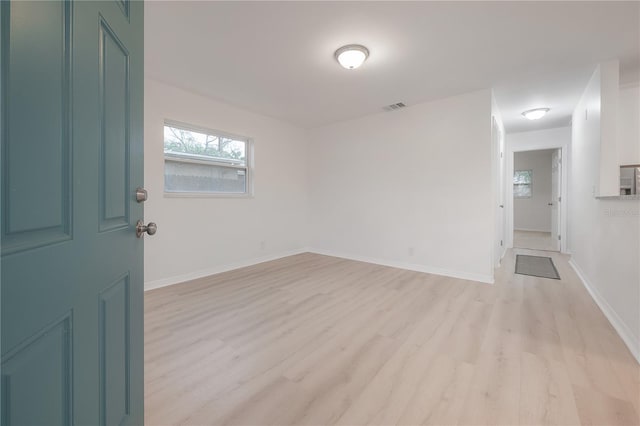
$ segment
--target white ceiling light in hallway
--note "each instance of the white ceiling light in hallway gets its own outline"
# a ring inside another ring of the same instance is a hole
[[[367,48],[361,45],[351,44],[352,45],[347,45],[340,48],[335,52],[335,57],[340,64],[342,66],[347,69],[355,69],[361,66],[368,57],[369,56],[369,52]]]
[[[535,108],[537,109],[533,109],[525,111],[522,114],[524,117],[530,120],[536,120],[540,119],[546,115],[550,110],[550,108]]]

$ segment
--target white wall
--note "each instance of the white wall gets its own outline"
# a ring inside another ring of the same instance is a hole
[[[507,215],[507,247],[513,247],[514,209],[513,186],[512,182],[514,169],[514,157],[516,152],[558,148],[562,149],[562,192],[561,197],[563,201],[559,205],[561,210],[560,215],[561,252],[567,252],[567,241],[570,230],[567,226],[568,211],[570,207],[568,202],[570,197],[568,190],[571,162],[570,148],[571,140],[571,127],[566,127],[506,134],[506,155],[507,161],[506,174],[506,202],[505,206]]]
[[[310,133],[310,208],[313,227],[310,242],[314,251],[490,282],[494,278],[492,266],[494,231],[491,130],[491,94],[488,89],[438,101],[411,106],[403,110],[378,114],[314,129]]]
[[[570,224],[570,235],[572,255],[571,263],[578,272],[597,302],[635,355],[640,360],[640,212],[638,201],[603,200],[594,197],[598,176],[601,148],[600,115],[598,110],[600,95],[600,81],[594,78],[590,82],[573,114]],[[623,126],[631,126],[620,116]]]
[[[553,150],[541,150],[537,151],[532,151],[516,152],[514,156],[514,170],[532,170],[532,196],[529,198],[514,198],[514,229],[521,230],[551,232],[551,207],[547,204],[552,201],[552,184],[551,180],[552,166],[552,158]]]
[[[157,222],[159,230],[154,237],[145,237],[145,278],[147,289],[206,275],[299,251],[307,245],[308,219],[308,188],[306,134],[303,130],[277,120],[251,113],[148,79],[145,82],[145,186],[149,193],[149,199],[145,204],[145,220]],[[254,197],[246,199],[238,198],[168,198],[163,196],[163,119],[169,119],[254,138]]]
[[[640,85],[635,84],[621,88],[619,93],[618,122],[618,136],[617,140],[618,152],[618,164],[640,164]]]

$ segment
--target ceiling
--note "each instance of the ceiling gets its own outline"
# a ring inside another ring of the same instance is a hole
[[[493,88],[508,132],[530,130],[565,125],[597,62],[619,58],[623,72],[634,74],[638,68],[640,47],[640,2],[243,2],[172,2],[147,2],[145,6],[145,74],[150,77],[237,106],[306,127],[313,127],[382,111],[385,105],[400,102],[410,105],[486,88]],[[351,43],[363,44],[370,49],[370,58],[358,70],[344,70],[332,56],[338,47]],[[543,119],[531,123],[520,116],[522,111],[540,106],[551,107],[551,112]]]

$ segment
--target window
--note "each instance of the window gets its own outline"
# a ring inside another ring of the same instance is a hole
[[[180,193],[199,194],[244,195],[250,195],[250,143],[249,139],[228,135],[218,132],[165,121],[164,130],[165,193],[172,194]]]
[[[518,170],[514,172],[513,184],[513,188],[514,198],[530,198],[532,195],[532,170]]]

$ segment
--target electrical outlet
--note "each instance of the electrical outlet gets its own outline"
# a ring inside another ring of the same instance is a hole
[[[408,250],[408,254],[409,256],[413,256],[414,254],[414,247],[409,247]]]
[[[264,240],[260,242],[260,246],[261,250],[265,250],[266,246],[266,240],[265,242]]]

